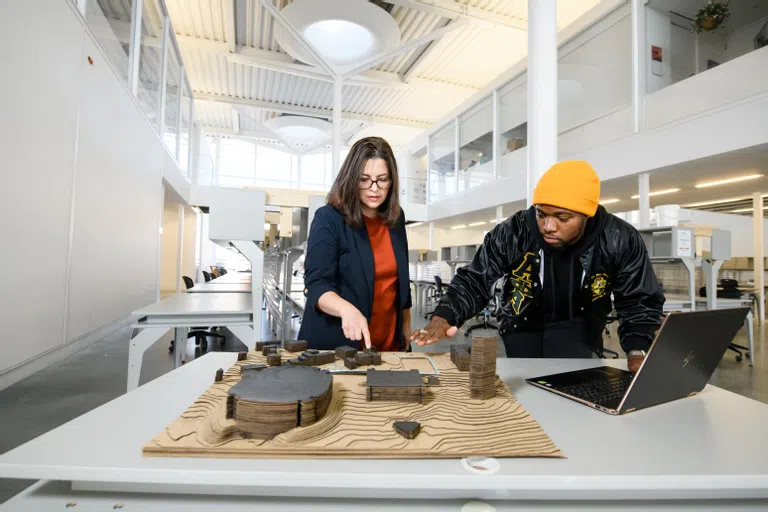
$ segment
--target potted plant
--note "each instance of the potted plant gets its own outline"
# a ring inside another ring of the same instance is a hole
[[[730,11],[728,7],[730,0],[723,2],[715,2],[709,0],[707,4],[696,12],[692,22],[694,32],[699,33],[703,31],[714,31],[722,27],[730,16]]]

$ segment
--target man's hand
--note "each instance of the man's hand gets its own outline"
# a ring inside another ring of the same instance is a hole
[[[629,355],[627,360],[628,372],[635,374],[639,370],[641,365],[644,360],[644,355]]]
[[[355,341],[363,340],[366,348],[371,348],[371,343],[367,320],[363,314],[356,308],[350,304],[341,311],[342,329],[346,338]]]
[[[458,328],[455,326],[451,326],[444,318],[434,315],[428,325],[423,329],[415,332],[411,335],[410,340],[420,346],[428,345],[436,342],[446,337],[452,337],[458,332]]]

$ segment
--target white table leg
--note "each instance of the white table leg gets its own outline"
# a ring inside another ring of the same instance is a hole
[[[186,343],[188,335],[188,327],[175,327],[174,330],[174,368],[181,366],[182,361],[185,351],[186,347]]]
[[[142,329],[137,335],[130,340],[127,383],[127,390],[130,391],[138,387],[143,357],[144,352],[161,338],[170,329],[166,327],[153,327]],[[175,350],[178,350],[179,344],[175,342]]]
[[[750,310],[747,315],[746,318],[747,331],[749,351],[750,351],[749,365],[754,367],[753,362],[755,358],[754,345],[754,339],[753,322],[754,320],[752,311]]]
[[[245,344],[249,351],[255,350],[255,343],[256,335],[253,328],[247,325],[234,325],[232,326],[226,326],[229,331],[243,343]]]

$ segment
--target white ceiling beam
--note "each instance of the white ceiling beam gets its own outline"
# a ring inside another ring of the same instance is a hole
[[[277,140],[272,132],[264,130],[240,130],[236,133],[232,128],[226,127],[221,127],[209,125],[203,125],[203,127],[208,134],[218,134],[248,138],[253,138],[273,140]]]
[[[407,66],[404,72],[399,74],[401,80],[405,83],[410,83],[417,70],[434,51],[438,44],[438,41],[432,41],[419,53],[414,56]],[[446,26],[454,22],[449,20],[442,26]]]
[[[237,108],[232,108],[231,112],[232,122],[232,129],[234,134],[236,135],[240,133],[240,131],[239,112],[235,109]]]
[[[312,58],[327,74],[335,78],[337,77],[337,73],[321,56],[314,46],[302,36],[289,20],[288,20],[272,2],[272,0],[261,0],[262,5],[271,13],[274,18],[288,33]]]
[[[234,106],[250,107],[269,111],[289,114],[310,116],[328,119],[332,118],[332,110],[323,108],[299,106],[268,101],[240,98],[207,93],[195,92],[193,94],[196,101],[219,103]],[[425,128],[431,125],[431,122],[400,119],[380,116],[343,112],[342,119],[382,124],[420,128]]]
[[[223,0],[222,3],[223,15],[225,30],[225,36],[228,52],[234,54],[237,50],[236,32],[235,9],[235,0]]]
[[[464,19],[473,23],[487,24],[506,27],[518,30],[527,31],[527,20],[493,12],[479,7],[474,7],[459,3],[452,0],[384,0],[394,5],[400,6],[422,11],[452,19]]]
[[[360,65],[349,68],[342,73],[344,79],[347,80],[363,72],[380,65],[405,52],[413,50],[442,37],[453,31],[466,25],[465,21],[457,21],[432,32],[424,36],[415,39],[392,50],[392,51],[377,55]]]

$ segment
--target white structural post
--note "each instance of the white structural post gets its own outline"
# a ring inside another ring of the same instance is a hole
[[[500,140],[501,136],[500,131],[500,111],[499,92],[497,89],[493,91],[492,97],[492,101],[493,115],[492,113],[493,126],[492,137],[493,179],[498,180],[501,173],[501,157]]]
[[[753,198],[754,238],[754,280],[758,302],[758,324],[762,325],[765,315],[765,304],[764,289],[765,285],[764,272],[764,226],[763,199],[760,191],[753,194]]]
[[[639,197],[639,220],[640,228],[646,228],[650,227],[650,201],[649,196],[650,192],[649,188],[649,174],[645,173],[638,176]]]
[[[646,46],[645,11],[645,5],[648,0],[632,0],[632,57],[633,69],[632,96],[633,120],[634,132],[637,133],[645,128],[645,101],[647,77],[646,72],[647,53]]]
[[[136,97],[138,97],[139,72],[139,66],[141,43],[141,30],[142,20],[143,0],[134,0],[132,14],[129,53],[129,71],[128,75],[131,92]]]
[[[199,227],[197,235],[199,243],[198,266],[195,279],[196,283],[200,283],[204,282],[204,276],[202,272],[204,268],[204,244],[210,242],[204,236],[204,219],[202,211],[198,208],[195,208],[197,220]]]
[[[540,176],[551,166],[557,162],[558,156],[557,138],[558,134],[557,105],[557,0],[528,0],[528,63],[527,80],[528,154],[527,193],[528,205],[531,204],[533,190]]]
[[[504,220],[503,215],[503,207],[500,205],[496,207],[496,220],[497,224],[500,223]]]
[[[184,222],[184,206],[180,203],[178,206],[178,232],[177,236],[178,250],[176,262],[176,293],[180,293],[181,289],[182,275],[183,271],[182,267],[183,263],[183,244]]]
[[[340,158],[342,111],[342,88],[343,82],[339,79],[334,80],[333,127],[332,163],[332,175],[334,179],[338,174],[341,165]]]
[[[434,237],[435,223],[430,221],[429,226],[429,250],[435,250],[434,245]]]

